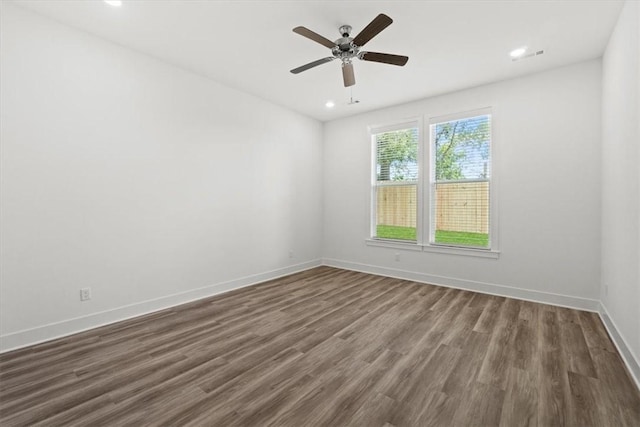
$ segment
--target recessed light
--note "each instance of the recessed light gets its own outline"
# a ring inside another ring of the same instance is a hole
[[[513,50],[508,54],[513,58],[518,58],[525,54],[527,50],[527,49],[526,45],[525,47],[520,47]]]
[[[122,1],[120,0],[102,0],[106,3],[111,6],[118,7],[119,7],[122,5]]]
[[[336,104],[332,101],[330,100],[325,103],[326,108],[333,108],[335,105]]]

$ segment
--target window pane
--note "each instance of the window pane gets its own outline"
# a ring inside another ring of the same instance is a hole
[[[383,186],[377,187],[376,222],[376,237],[381,238],[404,240],[416,240],[417,185],[403,185]]]
[[[417,236],[416,227],[417,206],[418,152],[418,127],[413,127],[404,129],[379,133],[374,135],[376,155],[375,185],[376,209],[375,216],[376,220],[375,237],[387,239],[416,241]]]
[[[435,203],[436,207],[435,220],[435,243],[445,244],[484,247],[489,247],[489,181],[467,182],[439,183],[435,184]]]
[[[417,180],[418,176],[417,153],[418,149],[418,128],[410,128],[401,130],[376,134],[375,136],[376,146],[376,172],[378,181],[413,181]]]
[[[441,123],[436,124],[433,132],[435,160],[435,181],[468,179],[489,178],[490,174],[490,162],[489,158],[490,148],[490,116],[484,115]]]
[[[431,239],[435,243],[457,246],[469,246],[486,248],[490,246],[489,232],[490,216],[490,175],[491,171],[490,156],[490,115],[482,115],[432,125],[432,150],[434,154],[432,178],[432,234]]]

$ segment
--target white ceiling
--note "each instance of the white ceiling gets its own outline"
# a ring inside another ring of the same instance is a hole
[[[99,0],[15,0],[18,4],[72,26],[142,52],[323,121],[530,73],[601,56],[623,3],[617,0],[518,1],[256,1],[154,0],[124,0],[121,8],[112,7]],[[360,61],[355,62],[356,82],[352,96],[362,102],[347,106],[351,91],[343,87],[339,60],[330,62],[297,75],[290,74],[290,69],[330,55],[329,49],[290,31],[300,24],[332,40],[339,38],[337,27],[344,24],[352,25],[354,36],[379,13],[386,13],[395,22],[367,44],[365,50],[406,55],[411,58],[405,67]],[[536,50],[545,49],[544,55],[515,62],[511,61],[508,52],[522,44]],[[336,102],[336,108],[327,109],[324,105],[329,98]]]

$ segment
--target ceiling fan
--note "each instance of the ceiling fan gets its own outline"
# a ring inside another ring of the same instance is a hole
[[[296,74],[309,69],[334,60],[339,58],[342,62],[342,69],[344,85],[346,87],[355,85],[355,79],[352,60],[355,58],[362,60],[390,64],[400,66],[404,66],[407,62],[409,58],[405,56],[384,53],[361,51],[359,49],[393,22],[391,18],[384,14],[379,14],[355,37],[350,36],[352,27],[348,25],[344,25],[339,28],[339,32],[343,36],[334,42],[300,25],[292,31],[310,39],[331,49],[332,56],[320,59],[291,70],[291,73]]]

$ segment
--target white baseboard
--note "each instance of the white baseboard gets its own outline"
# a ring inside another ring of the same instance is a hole
[[[132,318],[218,294],[306,270],[321,265],[321,260],[317,259],[302,263],[240,278],[188,291],[109,310],[45,325],[0,336],[0,353],[6,352],[28,346],[59,338],[102,326]]]
[[[638,388],[640,390],[640,361],[636,358],[623,335],[619,331],[604,304],[600,303],[598,312],[602,321],[619,353],[621,356]]]
[[[333,259],[324,258],[323,265],[374,274],[441,286],[467,290],[488,294],[506,297],[589,311],[597,312],[599,304],[598,300],[525,289],[495,284],[469,280],[390,268]]]
[[[636,384],[640,389],[640,363],[633,353],[603,304],[597,300],[569,296],[481,282],[376,266],[333,259],[323,259],[310,261],[205,287],[109,310],[0,336],[0,353],[6,352],[114,323],[211,296],[313,268],[322,265],[448,287],[560,306],[598,312],[604,324]]]

